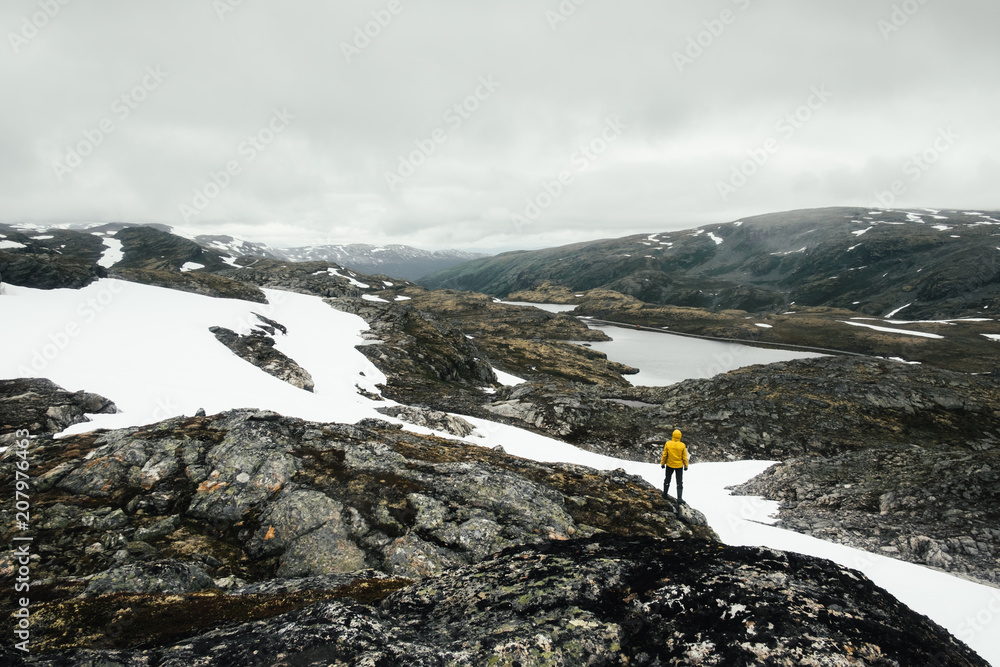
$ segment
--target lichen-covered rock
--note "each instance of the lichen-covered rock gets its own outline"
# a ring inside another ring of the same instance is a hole
[[[183,594],[202,590],[213,586],[213,579],[202,569],[192,564],[170,559],[148,563],[133,563],[111,569],[93,576],[89,581],[83,595],[94,596],[125,592],[130,593],[164,593]]]
[[[986,662],[932,621],[905,607],[862,575],[825,560],[760,548],[728,547],[715,542],[686,539],[671,540],[606,536],[509,549],[482,562],[413,583],[385,596],[374,606],[334,596],[279,614],[224,627],[218,618],[180,638],[162,626],[138,637],[127,632],[109,650],[85,647],[30,656],[28,664],[201,665],[362,665],[401,666],[560,665],[649,666],[679,664],[733,667],[757,665],[812,665],[818,667],[929,665],[988,667]],[[241,596],[178,596],[169,609],[233,606]],[[164,616],[166,610],[151,607],[152,619]],[[388,580],[374,580],[375,587],[385,589]],[[133,620],[148,628],[150,617]]]

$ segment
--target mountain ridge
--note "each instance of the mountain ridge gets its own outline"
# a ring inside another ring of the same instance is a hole
[[[533,251],[512,252],[477,260],[424,277],[420,283],[432,289],[448,288],[481,292],[501,297],[551,281],[572,291],[608,289],[654,304],[702,308],[715,311],[734,309],[756,312],[779,312],[793,305],[840,308],[878,317],[905,308],[907,316],[924,319],[966,316],[1000,308],[1000,213],[938,210],[908,211],[837,207],[768,214],[686,230],[636,235]]]

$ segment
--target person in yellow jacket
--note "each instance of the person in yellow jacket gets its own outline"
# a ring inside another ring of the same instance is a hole
[[[667,499],[671,478],[676,473],[677,485],[677,501],[678,509],[683,502],[682,498],[683,490],[683,472],[687,470],[689,463],[686,445],[680,439],[682,434],[680,430],[674,430],[670,441],[666,441],[661,458],[661,468],[665,468],[666,472],[662,496]]]

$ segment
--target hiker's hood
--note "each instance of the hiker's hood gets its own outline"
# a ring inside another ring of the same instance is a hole
[[[678,441],[679,441],[682,436],[682,434],[680,430],[674,430],[673,434],[672,435],[673,440]]]

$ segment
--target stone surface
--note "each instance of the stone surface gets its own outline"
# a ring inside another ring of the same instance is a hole
[[[175,596],[171,599],[132,597],[129,602],[143,610],[142,617],[130,612],[115,618],[122,630],[105,648],[78,641],[73,648],[31,656],[27,664],[178,665],[382,665],[386,666],[529,665],[806,665],[837,667],[853,665],[942,665],[984,667],[988,664],[938,626],[907,608],[859,574],[820,559],[757,548],[728,547],[707,540],[603,537],[508,549],[482,562],[409,585],[367,603],[351,600],[346,589],[327,592],[321,599],[280,614],[260,618],[261,608],[276,600],[257,596],[257,619],[225,625],[217,614],[181,637],[157,621],[186,607],[207,617],[206,609],[227,609],[229,619],[248,615],[237,603],[248,595]],[[374,590],[387,589],[385,579],[364,581]]]

